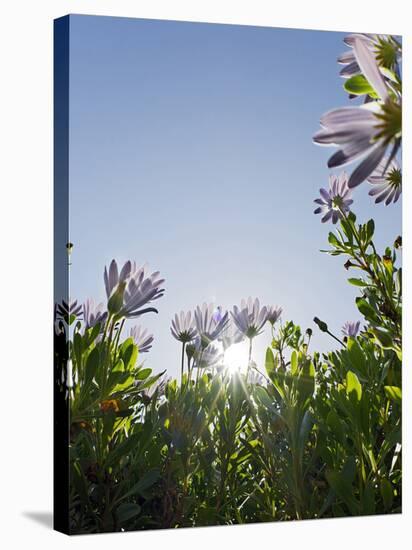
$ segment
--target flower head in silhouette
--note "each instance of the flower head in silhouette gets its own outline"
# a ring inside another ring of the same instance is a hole
[[[386,205],[397,202],[402,192],[402,173],[398,162],[394,159],[388,164],[388,159],[384,157],[373,173],[369,176],[367,180],[373,187],[369,192],[369,195],[375,197],[375,203],[380,203],[384,201]]]
[[[261,307],[258,299],[253,300],[250,296],[247,300],[242,300],[240,308],[235,305],[231,313],[234,323],[240,332],[250,339],[253,338],[262,332],[263,327],[267,320],[267,307]]]
[[[393,37],[389,35],[366,34],[358,33],[348,34],[344,39],[344,43],[350,48],[339,56],[337,62],[343,66],[339,74],[344,78],[350,78],[362,73],[353,48],[356,39],[363,41],[365,45],[376,58],[380,66],[390,69],[397,73],[399,72],[400,50],[399,45]],[[385,79],[385,73],[383,75]]]
[[[272,325],[273,325],[277,322],[281,315],[283,311],[281,307],[271,305],[273,306],[267,306],[267,321]]]
[[[83,310],[84,320],[86,328],[91,328],[99,323],[103,324],[107,317],[107,312],[104,307],[103,303],[96,305],[92,299],[87,299],[83,306]]]
[[[57,319],[63,319],[66,323],[70,325],[74,320],[79,318],[82,316],[83,310],[82,305],[78,304],[77,300],[67,302],[63,299],[60,305],[59,303],[56,308],[56,315]]]
[[[139,353],[146,353],[151,349],[154,338],[153,335],[148,333],[147,329],[144,329],[140,326],[135,326],[130,329],[130,335],[133,339],[138,348]]]
[[[109,311],[121,317],[131,318],[135,318],[147,312],[158,312],[154,307],[144,308],[148,304],[164,295],[164,289],[160,287],[164,282],[157,271],[147,276],[145,266],[137,267],[135,263],[129,261],[124,264],[119,274],[117,262],[113,259],[108,270],[105,266],[104,279]]]
[[[353,40],[353,51],[357,62],[364,76],[376,93],[379,99],[357,107],[346,107],[334,109],[322,116],[320,122],[322,129],[313,136],[314,142],[321,145],[339,147],[337,151],[331,156],[328,162],[329,168],[333,168],[351,163],[357,160],[362,160],[349,177],[348,184],[349,188],[355,187],[365,180],[375,169],[383,157],[389,145],[394,144],[389,159],[393,158],[400,145],[401,137],[401,112],[400,97],[395,100],[391,97],[389,88],[381,73],[375,53],[368,46],[362,38],[356,37]]]
[[[229,320],[229,316],[227,311],[223,313],[220,310],[218,317],[216,314],[216,310],[213,304],[208,304],[204,303],[202,307],[197,306],[194,313],[196,328],[200,338],[203,349],[214,340],[216,340],[225,328]]]
[[[347,175],[343,171],[338,178],[338,176],[330,176],[329,181],[329,191],[321,187],[320,192],[321,197],[314,200],[315,203],[319,205],[314,211],[315,214],[323,214],[321,219],[322,223],[332,220],[332,223],[336,224],[338,220],[342,218],[344,214],[348,213],[350,210],[350,205],[354,202],[351,198],[351,192],[347,184]]]
[[[354,322],[347,321],[342,328],[342,333],[347,337],[356,337],[359,331],[360,325],[360,321]]]
[[[194,319],[190,311],[186,313],[181,311],[179,315],[176,313],[174,318],[171,322],[171,332],[174,338],[179,341],[183,343],[187,343],[191,341],[195,338],[196,334],[196,329],[194,323]]]

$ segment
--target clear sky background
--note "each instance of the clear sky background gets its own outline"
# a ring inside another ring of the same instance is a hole
[[[313,347],[323,351],[334,348],[334,341],[318,331],[312,320],[316,314],[338,334],[344,321],[361,319],[353,302],[357,291],[345,281],[350,274],[342,267],[345,260],[318,252],[326,247],[330,224],[322,224],[313,211],[319,187],[327,187],[329,173],[325,162],[334,150],[313,145],[311,137],[319,127],[319,117],[327,110],[350,103],[343,89],[336,57],[346,49],[342,33],[72,15],[70,53],[70,239],[74,244],[71,273],[71,298],[104,300],[103,268],[114,258],[121,264],[129,258],[160,271],[165,278],[166,295],[155,303],[160,315],[146,314],[137,322],[151,330],[156,338],[151,352],[145,355],[146,366],[175,375],[179,372],[180,347],[170,334],[170,320],[176,311],[191,309],[205,301],[230,307],[249,295],[260,297],[262,303],[282,305],[285,318],[314,329]],[[367,194],[369,186],[365,183],[355,190],[353,207],[360,221],[375,217],[378,248],[391,244],[401,230],[401,206],[376,206]],[[268,333],[256,340],[255,359],[261,362],[270,339]]]

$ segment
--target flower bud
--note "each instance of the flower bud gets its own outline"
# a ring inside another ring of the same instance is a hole
[[[108,309],[109,313],[115,315],[119,313],[123,305],[124,293],[127,282],[121,281],[118,285],[114,293],[110,297],[108,303]]]
[[[395,241],[394,244],[394,248],[398,249],[401,248],[402,248],[402,237],[400,236],[398,236]]]
[[[315,317],[313,320],[318,326],[321,331],[324,332],[328,332],[328,328],[327,324],[319,319],[320,318]]]
[[[195,353],[196,349],[195,345],[191,344],[188,344],[186,348],[186,352],[187,356],[189,359],[193,358]]]

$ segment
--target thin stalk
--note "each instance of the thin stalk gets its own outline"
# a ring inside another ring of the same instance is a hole
[[[200,375],[201,365],[203,354],[203,348],[201,348],[201,351],[199,356],[197,368],[196,383],[197,384],[199,380]]]
[[[183,342],[182,347],[181,368],[181,384],[183,384],[184,369],[184,365],[185,351],[186,344],[187,343]]]
[[[343,346],[345,345],[341,340],[328,330],[325,332],[328,334]]]
[[[125,321],[125,319],[123,319],[120,325],[114,341],[114,351],[115,361],[116,363],[117,356],[117,352],[119,343],[120,335],[122,331]]]
[[[248,359],[247,374],[249,374],[252,357],[252,343],[253,339],[251,338],[249,338],[249,350]]]

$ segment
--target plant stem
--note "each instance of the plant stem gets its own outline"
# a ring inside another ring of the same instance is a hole
[[[365,271],[370,277],[373,282],[374,282],[381,293],[383,300],[388,308],[392,313],[396,324],[398,327],[398,314],[393,304],[392,298],[387,293],[385,286],[370,266],[369,261],[366,255],[366,252],[363,247],[361,238],[354,222],[340,209],[342,215],[351,228],[359,249],[360,259],[356,254],[352,247],[351,249],[352,255],[359,263],[359,267]],[[371,245],[375,255],[377,255],[375,246],[371,240],[370,246]]]
[[[328,330],[326,332],[333,338],[343,346],[345,345],[341,340]]]
[[[249,347],[248,362],[247,371],[247,375],[249,374],[251,362],[252,356],[252,338],[249,338]]]
[[[185,348],[186,344],[187,343],[183,342],[182,346],[182,350],[181,367],[181,384],[183,384],[184,366]]]
[[[123,319],[121,323],[115,338],[114,343],[114,353],[115,361],[116,363],[117,356],[117,352],[120,336],[121,333],[125,322],[125,319]]]

